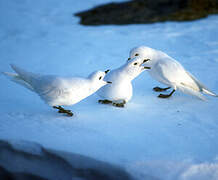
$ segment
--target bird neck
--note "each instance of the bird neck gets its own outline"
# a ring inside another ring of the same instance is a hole
[[[135,77],[135,75],[131,72],[127,66],[124,65],[120,67],[120,70],[119,77],[126,81],[132,81]]]
[[[97,82],[96,83],[96,79],[90,79],[90,83],[89,81],[90,85],[89,87],[91,88],[89,88],[91,92],[95,92],[96,91],[102,86],[103,86],[103,85]]]
[[[152,68],[152,67],[156,65],[157,62],[158,64],[159,60],[160,60],[164,58],[170,57],[167,55],[167,54],[161,51],[156,51],[156,53],[152,55],[151,59],[150,57],[151,61],[150,64],[149,64],[151,68],[151,70],[148,71],[152,71]]]

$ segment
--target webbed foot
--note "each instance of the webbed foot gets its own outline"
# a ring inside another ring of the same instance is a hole
[[[162,92],[167,90],[171,88],[172,87],[162,88],[158,87],[154,87],[153,90],[156,92]]]
[[[119,103],[115,102],[112,103],[113,106],[118,107],[124,107],[126,103],[126,101],[124,99],[123,102]]]
[[[58,113],[63,113],[70,117],[74,116],[72,115],[74,114],[70,111],[72,110],[66,110],[60,106],[53,106],[53,108],[58,109]]]
[[[169,94],[159,94],[158,97],[161,98],[170,98],[168,97],[172,96],[172,94],[176,91],[174,90]]]
[[[97,101],[101,104],[112,104],[112,101],[106,99],[104,100],[99,100]]]
[[[122,100],[122,102],[114,101],[116,102],[112,101],[106,99],[104,100],[99,100],[97,101],[101,104],[111,104],[112,106],[119,107],[125,107],[123,106],[127,103],[126,102],[125,100]]]

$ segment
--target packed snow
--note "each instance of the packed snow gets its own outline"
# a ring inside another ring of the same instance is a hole
[[[0,75],[1,88],[0,93],[0,139],[6,139],[33,141],[51,149],[60,150],[79,154],[118,165],[122,167],[139,179],[178,180],[218,180],[218,98],[207,96],[208,101],[202,101],[194,97],[177,92],[169,99],[161,99],[157,98],[158,93],[151,91],[154,86],[161,85],[150,77],[147,72],[144,72],[133,81],[133,96],[124,109],[107,105],[97,104],[99,97],[96,93],[70,108],[75,115],[71,118],[63,116],[47,105],[34,93],[10,81],[5,76]],[[170,22],[140,25],[111,26],[83,26],[79,24],[79,19],[71,14],[111,1],[95,0],[89,1],[71,0],[40,0],[36,1],[24,0],[16,1],[9,0],[0,2],[0,72],[10,72],[10,63],[14,64],[37,73],[46,74],[52,74],[64,76],[86,76],[96,70],[113,69],[123,64],[129,56],[129,52],[133,47],[144,45],[161,50],[177,60],[189,71],[212,91],[218,94],[218,16],[214,15],[204,19],[190,22]]]

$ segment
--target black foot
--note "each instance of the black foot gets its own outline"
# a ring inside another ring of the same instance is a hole
[[[53,108],[58,109],[58,113],[63,113],[70,117],[73,116],[73,112],[72,114],[71,110],[66,110],[60,106],[53,106]]]
[[[108,100],[104,99],[106,100],[99,100],[97,101],[101,104],[112,104],[112,101]]]
[[[106,100],[99,100],[98,102],[101,104],[112,104],[112,106],[119,107],[125,107],[123,106],[127,103],[126,102],[124,99],[123,102],[119,103],[118,103],[108,100],[104,99]]]
[[[122,103],[112,103],[113,106],[118,107],[124,107],[124,104]]]
[[[171,88],[172,87],[162,88],[158,87],[154,87],[153,90],[156,92],[162,92],[167,90]]]
[[[172,94],[176,91],[174,90],[169,94],[164,95],[166,94],[159,94],[159,96],[157,97],[162,98],[170,98],[168,97],[172,96]]]
[[[113,102],[112,105],[116,107],[125,107],[123,106],[127,103],[126,102],[124,99],[122,103],[117,103]]]

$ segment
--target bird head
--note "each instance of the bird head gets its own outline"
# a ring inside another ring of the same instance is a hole
[[[89,78],[91,81],[92,82],[96,85],[93,85],[98,89],[103,86],[107,84],[111,84],[113,82],[107,81],[104,80],[105,75],[110,71],[108,70],[104,71],[96,71],[90,74],[89,77]]]
[[[133,57],[132,59],[128,60],[126,64],[123,66],[125,70],[131,79],[134,79],[136,77],[142,72],[147,69],[149,70],[150,68],[150,66],[148,66],[144,65],[145,62],[143,61],[145,60],[140,57]]]
[[[143,59],[143,63],[145,67],[147,66],[151,68],[152,70],[152,67],[158,58],[157,59],[158,53],[159,52],[151,48],[144,46],[138,46],[140,47],[133,48],[130,52],[128,60],[129,61],[136,57],[139,57]]]

